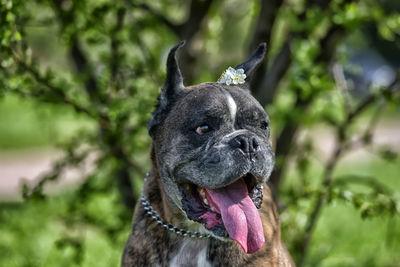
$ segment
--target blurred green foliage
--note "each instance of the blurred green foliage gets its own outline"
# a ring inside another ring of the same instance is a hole
[[[58,197],[53,197],[47,201],[34,201],[23,204],[1,204],[0,219],[2,223],[0,227],[2,234],[0,238],[1,243],[0,262],[2,266],[18,267],[23,266],[113,266],[118,265],[122,248],[130,229],[130,223],[122,222],[115,206],[115,195],[105,194],[96,194],[87,199],[87,204],[79,208],[88,210],[93,221],[90,226],[78,216],[70,212],[70,207],[77,199],[75,194],[64,194]],[[108,234],[109,229],[114,229],[113,234]],[[96,228],[96,221],[103,226]]]
[[[339,66],[352,74],[360,70],[348,62],[349,50],[368,47],[365,29],[374,28],[381,39],[399,43],[399,8],[390,8],[391,4],[384,0],[278,1],[164,0],[150,3],[133,1],[57,0],[0,0],[0,149],[6,149],[56,144],[65,152],[64,157],[55,163],[52,171],[43,175],[36,186],[23,185],[24,202],[17,204],[0,204],[0,266],[113,266],[118,264],[125,240],[129,232],[132,209],[140,189],[142,178],[149,166],[148,153],[150,141],[145,127],[165,75],[165,57],[170,47],[182,39],[188,40],[185,49],[179,54],[186,85],[215,80],[228,65],[235,66],[261,41],[267,41],[268,53],[253,82],[253,94],[265,107],[271,118],[277,164],[270,182],[280,198],[283,239],[298,265],[317,266],[396,266],[400,260],[396,252],[399,248],[398,215],[400,211],[397,151],[383,147],[375,148],[371,141],[374,127],[386,107],[395,111],[399,103],[398,79],[386,88],[373,88],[363,97],[350,95],[335,75],[332,66]],[[67,168],[80,166],[91,155],[95,155],[95,171],[82,178],[83,184],[69,192],[51,198],[42,193],[46,184],[56,181]],[[312,141],[319,136],[309,134],[303,139],[297,139],[298,132],[305,129],[312,133],[316,127],[328,128],[335,136],[334,150],[327,160],[317,154]],[[356,145],[371,148],[387,162],[378,159],[370,163],[342,164],[341,158]]]
[[[68,107],[48,104],[44,105],[32,100],[22,98],[10,94],[1,99],[0,106],[0,149],[3,150],[23,148],[56,145],[63,142],[67,142],[72,137],[81,129],[94,130],[93,124],[87,118],[80,116]]]

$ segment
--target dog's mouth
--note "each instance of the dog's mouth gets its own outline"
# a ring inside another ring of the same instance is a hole
[[[242,247],[246,253],[252,253],[258,250],[264,242],[264,235],[260,216],[257,210],[261,207],[262,199],[262,184],[257,182],[256,178],[252,173],[248,173],[241,177],[234,182],[224,187],[216,189],[201,188],[193,184],[185,184],[180,187],[182,198],[182,207],[189,219],[201,223],[210,231],[215,235],[221,237],[229,237],[237,241]]]

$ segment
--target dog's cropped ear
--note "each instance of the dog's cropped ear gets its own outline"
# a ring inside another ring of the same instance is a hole
[[[176,58],[176,54],[179,49],[185,44],[185,41],[181,41],[171,49],[168,55],[166,66],[166,80],[164,85],[158,97],[158,102],[154,111],[148,123],[148,130],[150,134],[154,128],[162,122],[165,118],[177,97],[184,89],[183,80],[181,72]]]
[[[254,72],[257,66],[261,63],[264,58],[266,51],[266,43],[262,43],[258,45],[258,46],[251,56],[244,62],[236,66],[235,69],[244,69],[244,73],[246,74],[246,83],[248,83],[248,78],[251,78],[252,73]]]

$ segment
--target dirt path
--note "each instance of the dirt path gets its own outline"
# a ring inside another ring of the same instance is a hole
[[[24,182],[31,184],[35,184],[35,182],[40,175],[50,170],[53,162],[63,154],[61,152],[51,148],[36,149],[9,151],[0,151],[0,201],[17,201],[21,200],[21,187]],[[386,125],[377,129],[374,135],[374,143],[379,145],[386,144],[396,151],[400,151],[400,125]],[[51,192],[56,192],[61,189],[67,187],[75,186],[82,182],[82,178],[84,174],[91,171],[94,166],[89,163],[79,169],[69,169],[56,184],[47,189]],[[318,154],[322,157],[329,155],[333,148],[334,142],[333,136],[327,130],[320,129],[312,131],[313,135],[314,144]],[[359,149],[349,153],[346,157],[346,160],[358,160],[371,157],[370,153],[362,149]]]
[[[5,151],[0,152],[0,201],[18,201],[22,200],[21,195],[21,189],[23,184],[26,183],[32,185],[36,184],[38,177],[39,177],[52,169],[52,163],[62,156],[62,152],[52,148],[37,148],[35,149],[10,151],[4,152]],[[60,180],[46,188],[46,191],[51,192],[56,192],[65,187],[77,186],[81,183],[84,176],[94,168],[87,164],[79,169],[68,169],[62,176]]]

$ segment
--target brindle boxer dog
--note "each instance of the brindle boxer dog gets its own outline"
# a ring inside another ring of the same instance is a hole
[[[248,79],[258,64],[263,60],[266,48],[266,44],[261,44],[249,59],[234,69],[242,69],[247,76],[246,82],[242,84],[230,84],[210,82],[184,87],[180,70],[176,58],[176,51],[185,44],[182,42],[171,49],[167,61],[167,74],[166,81],[158,100],[158,104],[148,124],[148,130],[153,142],[151,151],[152,169],[144,184],[141,200],[136,206],[134,214],[132,232],[125,246],[121,266],[293,266],[292,260],[281,241],[278,214],[269,189],[266,184],[274,165],[274,154],[269,144],[270,124],[268,116],[261,105],[251,96],[248,86]]]

